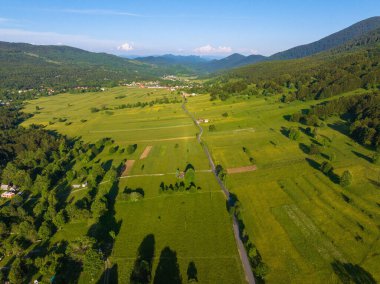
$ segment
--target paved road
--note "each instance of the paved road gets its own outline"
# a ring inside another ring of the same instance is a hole
[[[233,216],[233,229],[236,243],[244,270],[246,279],[249,284],[255,284],[255,280],[245,248],[240,238],[239,230],[237,220],[235,216]],[[201,141],[201,137],[203,133],[203,129],[198,122],[194,116],[187,110],[186,105],[186,100],[182,105],[184,112],[191,118],[198,128],[199,128],[200,132],[197,137],[198,142],[201,144],[209,161],[210,166],[214,175],[222,190],[227,200],[231,199],[230,198],[230,194],[228,190],[222,181],[221,181],[216,172],[215,164],[206,145]]]

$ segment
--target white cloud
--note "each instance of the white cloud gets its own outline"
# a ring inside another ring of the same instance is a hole
[[[132,13],[124,11],[107,10],[101,9],[64,9],[60,10],[55,10],[58,12],[70,13],[75,14],[79,14],[98,15],[104,15],[123,16],[140,17],[144,17],[143,15]]]
[[[125,42],[125,43],[117,47],[118,50],[123,51],[130,51],[134,49],[134,47],[130,44],[127,42]]]
[[[194,49],[194,52],[201,54],[207,54],[224,53],[231,53],[233,48],[224,46],[214,47],[209,44],[208,45],[202,46]]]

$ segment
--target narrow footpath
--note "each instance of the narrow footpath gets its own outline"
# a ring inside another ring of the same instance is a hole
[[[255,280],[246,251],[244,247],[243,243],[240,238],[238,223],[235,216],[233,216],[233,229],[236,243],[245,274],[246,281],[250,284],[255,284]],[[230,198],[230,194],[228,190],[222,181],[221,181],[216,172],[215,164],[206,145],[201,141],[201,137],[203,133],[203,129],[196,119],[187,109],[185,104],[187,103],[186,99],[182,106],[183,111],[193,120],[194,124],[198,127],[200,131],[197,137],[198,142],[200,143],[209,161],[210,166],[215,177],[220,186],[220,187],[228,201]]]

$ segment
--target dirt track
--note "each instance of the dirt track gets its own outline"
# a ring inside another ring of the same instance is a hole
[[[236,168],[231,168],[227,169],[227,173],[230,174],[240,173],[249,172],[257,170],[257,167],[255,165],[251,165],[251,166],[240,167]]]
[[[121,176],[127,176],[130,172],[135,162],[135,160],[127,160],[124,167],[124,170]]]
[[[141,160],[147,158],[153,146],[147,146],[144,150],[139,159]]]

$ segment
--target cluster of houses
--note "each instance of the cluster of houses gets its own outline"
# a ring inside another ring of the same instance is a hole
[[[1,184],[0,189],[5,192],[1,193],[1,197],[4,198],[9,199],[13,198],[16,194],[21,195],[22,195],[22,191],[20,191],[18,187],[16,185],[12,184]]]
[[[10,104],[10,102],[8,101],[4,101],[0,100],[0,105],[3,106],[9,106]]]

